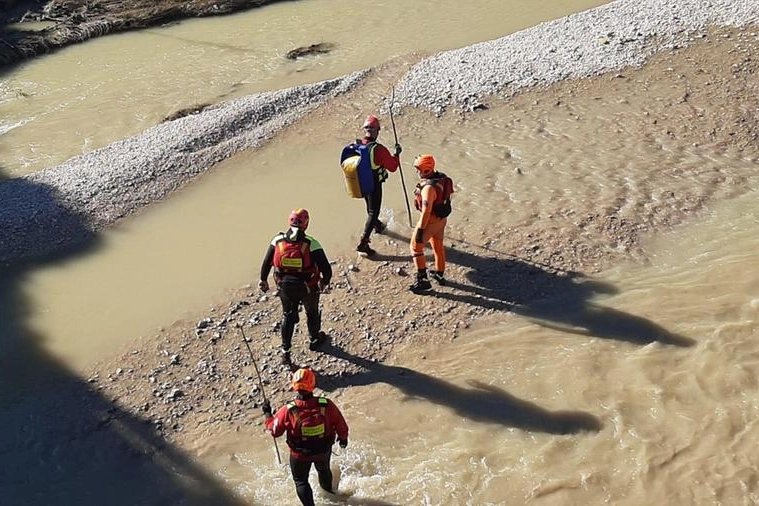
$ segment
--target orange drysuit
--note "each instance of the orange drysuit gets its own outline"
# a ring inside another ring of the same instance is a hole
[[[426,269],[426,260],[423,249],[428,241],[432,246],[434,257],[435,270],[442,274],[445,270],[446,259],[443,241],[447,218],[441,218],[432,213],[432,208],[437,199],[442,196],[442,188],[432,184],[425,184],[427,180],[423,179],[417,187],[415,205],[421,214],[411,239],[410,247],[415,265],[418,270]],[[421,242],[417,242],[418,230],[423,230]]]

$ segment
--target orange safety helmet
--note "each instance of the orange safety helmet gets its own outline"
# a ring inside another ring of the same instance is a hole
[[[288,221],[289,226],[298,228],[303,230],[307,229],[309,222],[309,214],[307,210],[303,208],[297,208],[299,209],[292,210],[290,215]]]
[[[379,119],[375,116],[373,115],[369,115],[366,119],[363,125],[363,128],[370,127],[375,128],[380,131],[380,124]]]
[[[313,392],[316,386],[316,378],[315,374],[311,369],[306,367],[307,368],[301,368],[294,372],[292,376],[292,389],[296,391],[302,390],[301,391]]]
[[[432,174],[435,168],[435,160],[432,154],[424,154],[420,155],[414,160],[413,165],[419,172],[422,176],[426,176]]]

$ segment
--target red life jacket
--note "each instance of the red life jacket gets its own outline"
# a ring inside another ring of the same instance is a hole
[[[422,206],[422,188],[425,186],[435,186],[436,190],[436,196],[435,200],[432,204],[432,213],[439,218],[445,218],[450,215],[452,210],[450,201],[451,195],[454,191],[453,182],[451,178],[441,172],[435,172],[432,176],[421,181],[417,184],[415,192],[415,206],[417,210],[421,210]]]
[[[318,270],[311,257],[310,243],[306,238],[293,241],[283,237],[275,243],[275,249],[273,261],[273,265],[275,268],[275,276],[279,281],[285,275],[293,275],[308,283],[318,279]]]
[[[289,413],[296,423],[292,431],[288,431],[287,443],[290,448],[303,455],[315,455],[329,452],[335,440],[335,436],[326,416],[328,401],[326,397],[318,397],[316,406],[310,407],[298,407],[295,401],[291,401],[287,405]]]

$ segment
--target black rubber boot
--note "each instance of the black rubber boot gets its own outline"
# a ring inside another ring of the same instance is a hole
[[[418,271],[416,281],[409,287],[410,291],[416,293],[420,293],[425,292],[431,290],[432,286],[430,282],[427,277],[427,269],[423,269]]]
[[[440,285],[442,286],[446,286],[446,281],[444,277],[444,273],[440,271],[430,270],[429,273],[431,278],[435,281]]]
[[[367,256],[372,256],[376,254],[376,251],[369,246],[369,240],[362,240],[356,248],[356,252],[357,251],[366,255]]]
[[[309,349],[312,351],[317,351],[327,339],[327,335],[323,332],[320,331],[316,339],[311,338],[309,345]]]

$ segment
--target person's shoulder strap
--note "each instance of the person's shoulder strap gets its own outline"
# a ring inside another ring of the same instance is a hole
[[[278,232],[274,237],[271,242],[271,245],[276,246],[277,243],[286,238],[286,234],[283,232]]]
[[[306,234],[305,239],[305,240],[309,242],[310,247],[310,251],[316,251],[322,249],[322,247],[320,243],[314,238]]]
[[[440,172],[435,172],[432,177],[425,180],[425,185],[439,185],[445,188],[446,183],[450,181],[451,185],[453,180],[444,173]]]

